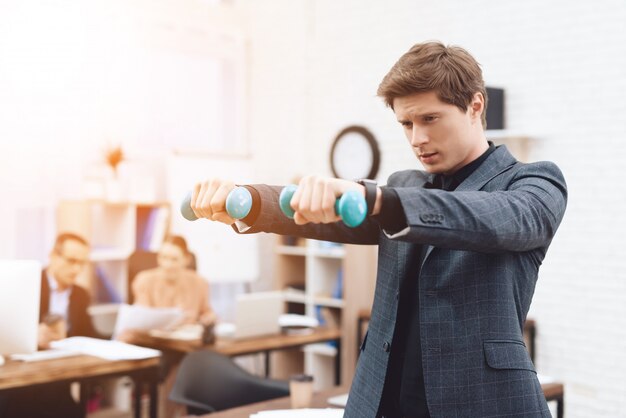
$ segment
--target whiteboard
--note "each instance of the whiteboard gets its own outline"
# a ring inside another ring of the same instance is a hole
[[[259,275],[259,255],[258,238],[254,235],[238,235],[231,227],[224,224],[203,219],[191,222],[183,218],[179,210],[181,202],[196,183],[215,177],[233,181],[238,184],[248,184],[253,182],[251,158],[234,156],[218,156],[191,154],[174,154],[169,156],[166,164],[168,199],[172,208],[171,232],[184,237],[187,241],[189,249],[196,255],[198,273],[210,282],[248,282],[257,280]]]

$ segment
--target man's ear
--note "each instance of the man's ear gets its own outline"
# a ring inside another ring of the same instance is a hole
[[[474,95],[470,104],[470,114],[472,119],[480,121],[482,124],[482,120],[481,118],[482,114],[485,110],[485,100],[483,94],[477,91]]]

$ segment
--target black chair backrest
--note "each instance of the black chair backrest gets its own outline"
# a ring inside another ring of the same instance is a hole
[[[290,395],[288,382],[264,378],[249,373],[240,367],[230,358],[215,352],[206,350],[191,353],[186,356],[181,363],[175,383],[169,396],[170,400],[187,406],[189,414],[203,414],[227,409]]]
[[[132,283],[138,273],[142,271],[157,267],[157,253],[143,250],[135,250],[130,256],[128,260],[128,274],[127,287],[128,303],[131,304],[134,302],[134,297],[132,291]],[[196,270],[196,258],[194,253],[190,253],[191,258],[189,268]]]

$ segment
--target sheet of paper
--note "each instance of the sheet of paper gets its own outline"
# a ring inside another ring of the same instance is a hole
[[[66,350],[83,354],[102,358],[108,360],[136,360],[157,357],[161,354],[159,350],[146,348],[124,343],[119,341],[109,340],[105,340],[87,337],[72,337],[61,340],[52,342],[51,347],[55,349]]]
[[[114,337],[124,330],[130,329],[148,331],[156,329],[163,330],[170,328],[181,322],[184,316],[183,311],[178,308],[152,308],[143,306],[122,304],[119,310],[113,335]]]
[[[51,360],[57,358],[76,356],[81,354],[73,351],[65,350],[44,350],[40,351],[35,351],[34,353],[24,354],[12,354],[10,359],[27,362],[36,361]]]
[[[556,381],[556,379],[547,375],[537,374],[538,379],[541,385],[542,384],[555,383]]]
[[[336,396],[328,398],[327,401],[330,405],[344,408],[347,404],[348,399],[348,395],[347,393],[345,394]]]
[[[293,409],[285,410],[263,411],[250,415],[250,418],[291,418],[295,417],[302,418],[343,418],[344,409],[337,409],[327,408],[325,409]]]
[[[25,354],[15,354],[11,355],[11,359],[19,361],[30,362],[37,361],[41,361],[72,356],[75,356],[81,354],[72,351],[64,350],[45,350],[41,351],[37,351],[33,353]]]
[[[203,330],[203,326],[200,324],[185,324],[185,325],[178,327],[174,330],[166,330],[154,329],[149,332],[150,335],[162,338],[164,338],[185,341],[193,341],[198,340],[202,338]]]

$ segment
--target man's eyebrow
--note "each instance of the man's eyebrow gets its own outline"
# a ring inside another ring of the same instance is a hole
[[[418,113],[415,113],[411,112],[408,116],[404,117],[397,118],[398,122],[402,123],[405,122],[410,122],[412,119],[419,118],[426,116],[438,116],[442,113],[441,112],[436,110],[431,110],[433,111],[426,111]]]

